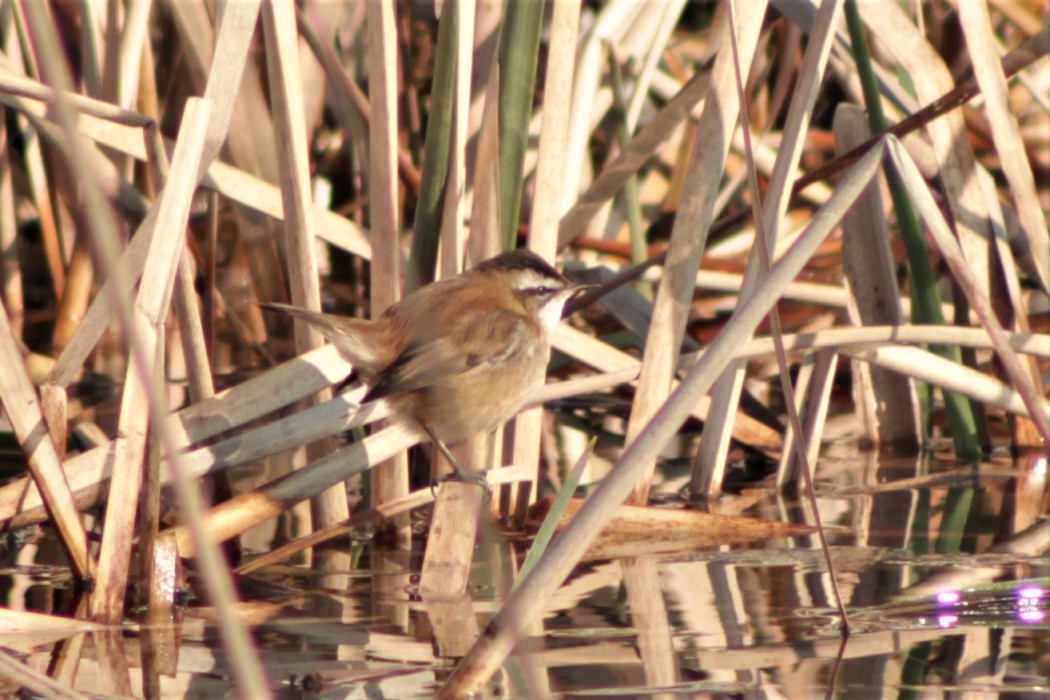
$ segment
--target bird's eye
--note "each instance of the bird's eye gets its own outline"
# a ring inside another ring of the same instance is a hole
[[[539,286],[537,287],[532,287],[526,290],[529,295],[540,296],[545,296],[550,295],[556,292],[557,290],[551,287],[545,286]]]

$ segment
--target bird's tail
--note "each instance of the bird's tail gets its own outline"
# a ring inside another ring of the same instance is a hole
[[[375,322],[362,319],[358,319],[317,312],[291,305],[269,302],[259,302],[259,306],[268,310],[286,314],[305,321],[317,328],[357,369],[367,372],[376,371],[387,364],[385,354],[389,350],[378,343],[374,332],[368,327]]]

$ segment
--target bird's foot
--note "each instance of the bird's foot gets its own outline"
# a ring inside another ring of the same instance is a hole
[[[432,482],[431,487],[431,491],[436,495],[435,488],[442,483],[451,481],[470,484],[474,484],[481,487],[484,491],[485,497],[485,501],[491,500],[493,491],[492,486],[481,472],[470,472],[460,469],[455,469],[454,471],[439,477]]]
[[[431,491],[436,495],[434,490],[437,485],[445,481],[457,481],[462,483],[475,484],[484,489],[486,502],[492,498],[492,487],[481,472],[469,471],[463,468],[444,442],[440,440],[430,427],[425,424],[420,424],[433,440],[435,445],[444,456],[453,470],[453,472],[437,478],[431,485]]]

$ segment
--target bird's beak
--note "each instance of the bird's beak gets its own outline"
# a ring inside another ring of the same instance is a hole
[[[567,289],[571,292],[573,297],[581,293],[589,290],[596,289],[601,286],[597,284],[576,284],[571,286]]]
[[[576,284],[567,288],[570,293],[568,301],[563,309],[563,318],[580,309],[590,305],[594,300],[587,292],[598,289],[601,286],[597,284]]]

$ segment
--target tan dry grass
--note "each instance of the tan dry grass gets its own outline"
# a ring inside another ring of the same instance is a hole
[[[861,2],[886,108],[897,116],[929,105],[924,130],[887,147],[905,170],[942,259],[978,320],[962,312],[955,328],[834,329],[800,336],[797,331],[841,325],[842,272],[836,235],[845,195],[876,171],[870,153],[837,186],[797,196],[812,174],[826,179],[835,137],[829,130],[830,85],[858,95],[834,2],[804,16],[798,2],[774,25],[761,28],[760,3],[740,3],[746,107],[756,143],[747,157],[737,144],[737,94],[728,44],[679,4],[608,3],[588,18],[592,31],[580,33],[577,3],[558,2],[536,106],[525,105],[527,161],[523,212],[500,210],[513,184],[498,173],[500,76],[498,49],[481,84],[468,87],[469,66],[491,26],[474,36],[473,3],[449,2],[461,25],[447,180],[419,183],[421,132],[434,23],[422,18],[414,27],[383,2],[368,5],[367,32],[339,32],[362,21],[365,12],[327,8],[333,25],[317,24],[322,11],[308,2],[296,21],[286,5],[265,6],[262,34],[254,36],[258,4],[230,3],[217,32],[203,4],[173,3],[163,12],[133,2],[124,18],[67,15],[12,2],[12,21],[0,30],[0,236],[4,249],[3,301],[9,323],[0,395],[22,442],[40,432],[43,448],[27,449],[41,489],[24,479],[0,488],[0,522],[40,522],[47,502],[82,575],[93,557],[76,525],[75,509],[96,505],[117,464],[103,535],[102,617],[120,617],[140,477],[152,439],[183,476],[183,505],[193,511],[187,479],[310,442],[309,466],[212,509],[203,519],[167,532],[186,555],[198,552],[198,542],[234,536],[414,443],[420,436],[396,425],[335,453],[318,440],[383,416],[383,406],[363,416],[341,398],[283,418],[278,411],[343,379],[349,369],[327,349],[240,383],[211,396],[234,370],[262,365],[277,348],[252,302],[284,297],[312,306],[337,296],[374,313],[398,298],[407,226],[421,186],[439,186],[444,273],[497,251],[501,234],[528,220],[528,246],[616,267],[643,248],[628,238],[623,209],[612,203],[628,178],[638,178],[642,219],[658,260],[642,283],[658,285],[655,304],[631,307],[649,330],[643,359],[615,347],[616,315],[595,310],[556,337],[556,348],[575,361],[570,380],[544,392],[562,397],[613,387],[634,397],[624,458],[585,506],[567,541],[521,595],[541,603],[688,416],[706,418],[704,470],[721,469],[729,439],[780,454],[780,436],[716,393],[722,420],[710,421],[703,390],[729,363],[770,351],[768,339],[749,340],[771,304],[780,302],[787,350],[804,353],[803,364],[832,370],[835,352],[961,392],[1031,421],[1031,431],[1011,434],[1018,444],[1050,434],[1043,380],[1047,366],[1045,299],[1050,277],[1046,213],[1050,152],[1037,135],[1050,123],[1050,101],[1041,89],[1050,34],[1025,5],[965,3],[957,9],[966,52],[946,66],[928,31],[893,5]],[[69,389],[88,367],[107,367],[124,391],[115,441],[80,454],[64,455]],[[183,236],[197,182],[231,207],[237,232],[226,250],[240,267],[221,268],[202,319],[196,287],[222,249]],[[762,279],[745,254],[756,246],[714,217],[726,207],[742,223],[757,194],[742,186],[750,166],[769,179],[760,231],[781,241],[788,229],[804,230]],[[195,405],[175,412],[162,407],[161,393],[181,390],[170,374],[164,387],[143,383],[165,348],[172,299]],[[76,90],[57,78],[47,52],[22,55],[19,34],[57,42],[56,22],[79,22],[96,44],[63,46],[83,66]],[[36,399],[26,388],[16,335],[52,338],[60,356]],[[934,340],[992,349],[1006,371],[998,378],[904,345]],[[618,155],[603,149],[614,133],[606,54],[620,59],[627,86],[627,143]],[[534,411],[531,430],[518,429],[512,463],[533,473],[542,425]],[[9,253],[26,221],[39,223],[43,252],[37,265]],[[961,108],[944,97],[958,91],[952,74],[972,65],[981,97]],[[48,318],[28,312],[26,287],[42,270],[47,272]],[[335,248],[371,263],[370,289],[336,264]],[[732,320],[700,288],[715,284],[721,290],[741,289]],[[318,520],[337,529],[347,523],[339,486]],[[98,342],[117,333],[110,319],[139,330],[109,355]],[[718,332],[697,363],[682,354],[682,338],[708,339]],[[177,118],[187,97],[204,92],[198,117]],[[313,203],[314,190],[325,183],[336,193],[330,208]],[[484,118],[468,121],[471,89],[482,95]],[[419,503],[419,494],[380,488],[401,503]],[[1001,62],[998,55],[1024,44],[1029,57]],[[174,46],[185,60],[173,67],[159,53]],[[806,292],[806,303],[791,301],[791,289]],[[467,163],[468,144],[477,141],[476,160]],[[331,245],[316,265],[318,240]],[[937,117],[935,103],[955,108]]]

